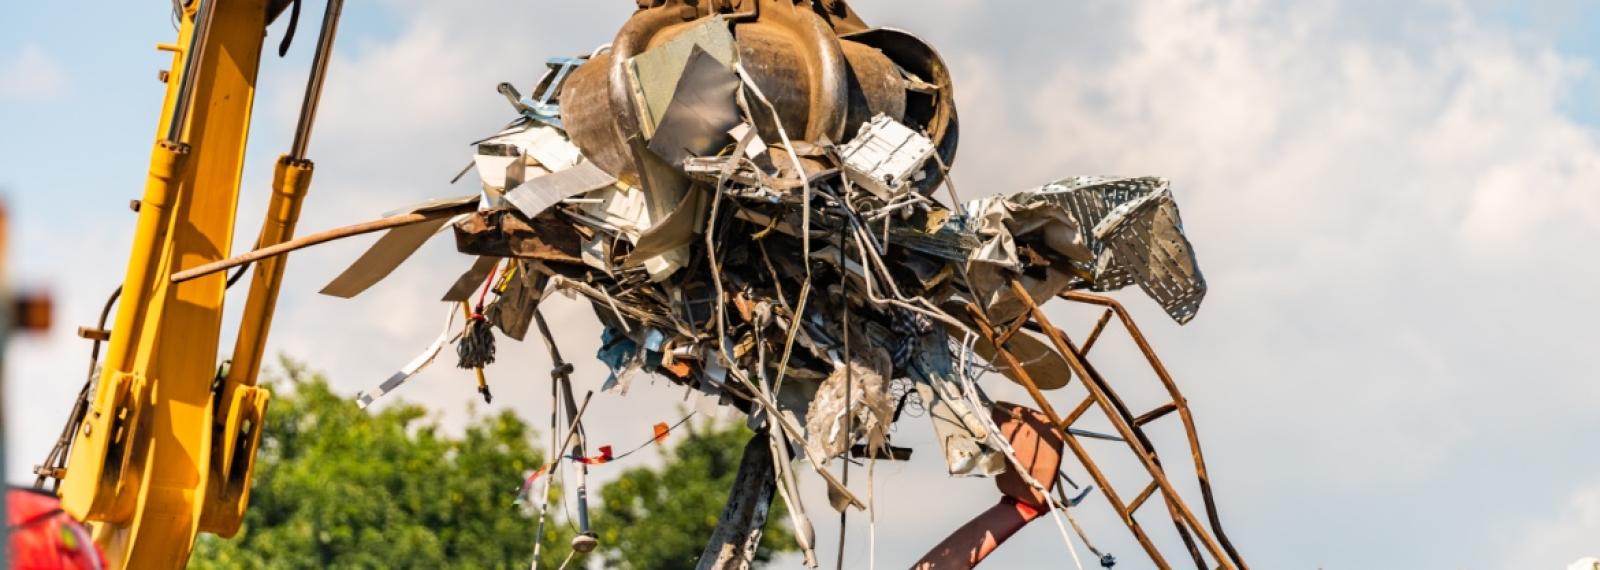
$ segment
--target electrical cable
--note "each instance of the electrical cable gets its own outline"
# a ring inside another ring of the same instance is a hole
[[[848,296],[844,294],[848,277],[847,272],[841,268],[840,291],[843,332],[842,330],[844,358],[845,380],[844,416],[845,425],[844,434],[847,450],[853,445],[855,438],[853,422],[856,411],[852,408],[853,374],[853,364],[850,340],[850,314]],[[848,508],[840,511],[839,547],[836,562],[837,570],[843,570],[847,532]],[[839,239],[841,266],[848,262],[848,250],[845,245],[843,227],[841,227]],[[850,461],[843,461],[841,483],[848,487]]]

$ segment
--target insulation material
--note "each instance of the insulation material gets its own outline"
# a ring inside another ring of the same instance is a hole
[[[863,358],[854,360],[849,367],[839,367],[826,379],[811,401],[807,415],[806,431],[809,445],[823,453],[825,459],[831,459],[844,453],[854,442],[864,439],[870,449],[883,448],[892,418],[895,404],[888,399],[886,377],[890,367],[888,354],[881,350],[870,350]]]

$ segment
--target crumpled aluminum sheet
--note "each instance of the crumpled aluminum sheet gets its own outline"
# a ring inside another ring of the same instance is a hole
[[[1095,257],[1092,290],[1105,292],[1136,284],[1180,324],[1188,323],[1195,316],[1208,288],[1187,237],[1167,179],[1154,177],[1126,178],[1075,177],[1047,185],[1037,193],[1061,205],[1086,228],[1092,228],[1085,236],[1087,245]]]
[[[1018,240],[1028,238],[1070,261],[1085,281],[1055,266],[1046,270],[1046,278],[1022,277],[1024,283],[1037,302],[1071,288],[1111,291],[1137,284],[1177,322],[1186,323],[1194,317],[1207,290],[1166,178],[1133,178],[1075,177],[1056,182],[1034,191],[986,197],[966,203],[966,215],[958,217],[935,235],[909,241],[908,247],[947,259],[960,250],[968,263],[968,283],[992,318],[1002,323],[1023,313],[1023,305],[1012,298],[1005,273],[1022,273],[1023,265],[1018,254]],[[966,235],[965,241],[943,234]]]

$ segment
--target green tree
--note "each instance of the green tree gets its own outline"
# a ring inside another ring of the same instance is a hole
[[[282,379],[269,380],[273,395],[258,455],[250,506],[240,535],[229,541],[206,536],[197,544],[190,568],[526,568],[533,548],[533,523],[513,505],[523,473],[544,463],[541,454],[533,449],[531,427],[509,412],[476,419],[459,439],[445,435],[420,406],[401,403],[371,414],[356,407],[348,398],[332,393],[324,377],[308,373],[303,366],[284,359]],[[564,544],[570,533],[563,524],[546,524],[546,544]],[[566,551],[563,547],[542,552],[541,566],[554,568]]]
[[[697,428],[690,424],[689,433],[675,444],[660,469],[631,468],[600,491],[604,507],[595,520],[607,567],[643,570],[693,568],[712,534],[733,485],[744,447],[753,434],[741,424],[719,429],[708,421]],[[796,548],[782,500],[773,500],[756,558],[758,563],[768,562],[774,554]]]
[[[239,535],[230,541],[203,535],[191,559],[190,568],[526,568],[533,548],[535,521],[513,503],[523,475],[545,463],[530,426],[509,412],[474,419],[459,438],[445,434],[420,405],[396,404],[375,412],[359,410],[349,398],[334,393],[322,377],[285,358],[281,373],[266,380],[273,393],[257,459],[250,507]],[[726,501],[749,431],[741,426],[722,428],[706,423],[674,435],[660,469],[632,468],[597,493],[601,500],[592,509],[602,557],[610,568],[661,569],[693,567]],[[546,526],[540,568],[557,568],[568,553],[574,525],[558,517],[564,510],[555,496]],[[779,503],[774,503],[758,560],[766,561],[776,551],[794,547]],[[592,472],[623,467],[613,464],[594,467]],[[581,559],[568,568],[583,567]]]

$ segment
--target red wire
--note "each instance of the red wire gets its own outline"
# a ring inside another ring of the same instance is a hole
[[[613,456],[605,461],[595,461],[605,454],[592,458],[587,458],[574,455],[567,455],[564,459],[589,465],[598,465],[617,462],[653,444],[661,444],[660,440],[653,434],[650,440],[627,452]],[[560,461],[550,461],[530,475],[524,480],[523,492],[526,492],[537,479],[545,474]],[[697,412],[690,412],[689,414],[668,428],[667,434],[671,434],[695,416]],[[601,446],[602,450],[612,446]]]
[[[482,311],[483,311],[487,294],[494,282],[499,269],[500,262],[496,261],[485,282],[472,317],[474,319],[483,319]]]

